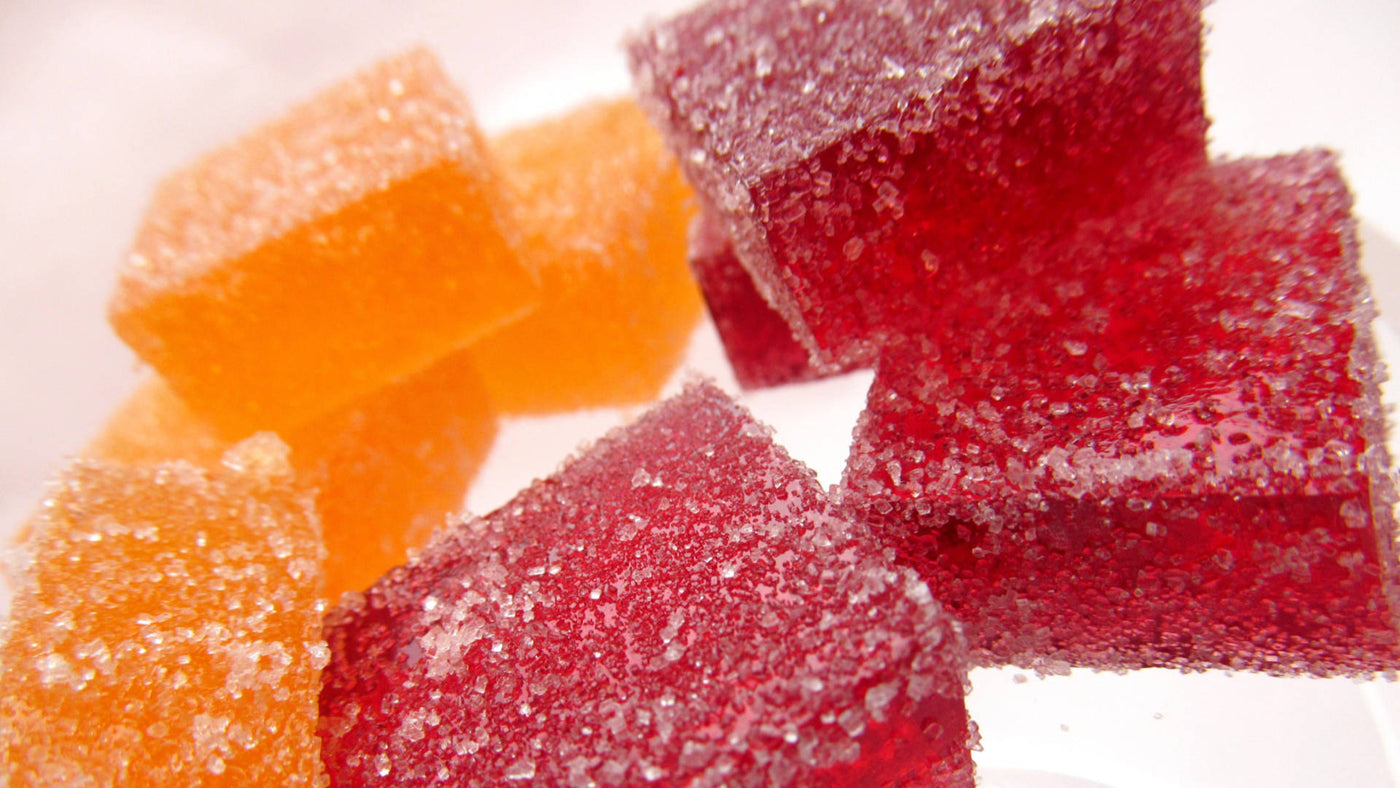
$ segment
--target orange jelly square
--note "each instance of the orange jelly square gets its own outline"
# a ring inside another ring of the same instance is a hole
[[[139,355],[158,370],[197,413],[235,434],[291,428],[426,366],[528,310],[536,297],[533,276],[520,263],[510,207],[465,100],[427,51],[417,50],[382,62],[331,88],[288,114],[169,177],[159,186],[120,277],[109,311],[114,329]]]
[[[482,373],[494,403],[504,413],[541,413],[585,407],[640,403],[653,400],[680,360],[701,313],[701,301],[687,265],[686,233],[695,208],[691,192],[660,138],[630,99],[587,105],[561,117],[509,132],[490,143],[502,172],[519,203],[524,239],[522,256],[541,281],[542,304],[532,314],[488,336],[468,349]]]
[[[292,484],[284,446],[271,435],[259,435],[231,449],[217,468],[205,471],[183,462],[135,469],[82,460],[66,470],[32,523],[11,612],[8,638],[0,648],[0,755],[12,785],[323,785],[317,725],[317,695],[328,651],[321,637],[321,532],[309,498]]]
[[[347,590],[364,590],[386,570],[405,561],[409,549],[422,545],[449,514],[460,509],[470,482],[492,447],[498,420],[472,361],[460,352],[425,370],[291,430],[283,436],[291,450],[291,461],[300,483],[315,488],[327,552],[325,567],[327,596],[334,599]],[[203,466],[214,465],[233,440],[195,413],[158,377],[152,377],[118,409],[86,452],[94,457],[127,464],[151,464],[178,458]]]

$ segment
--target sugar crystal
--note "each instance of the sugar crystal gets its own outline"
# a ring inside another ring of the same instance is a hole
[[[113,327],[141,358],[157,369],[196,413],[239,437],[259,429],[292,429],[427,365],[529,309],[536,299],[534,278],[521,266],[510,206],[465,99],[424,49],[377,63],[237,141],[172,174],[159,186],[134,243],[133,261],[122,270],[109,308]]]
[[[880,341],[924,326],[944,303],[954,303],[965,279],[1014,264],[1025,240],[1063,232],[1083,218],[1111,211],[1153,179],[1204,162],[1206,122],[1202,107],[1200,1],[1186,0],[1146,3],[1125,0],[958,0],[940,3],[864,0],[834,4],[760,0],[715,0],[650,27],[630,41],[629,55],[638,92],[709,209],[719,219],[760,292],[785,317],[798,339],[824,363],[871,360]],[[938,276],[925,276],[930,259],[939,261]]]
[[[813,474],[789,458],[749,416],[709,384],[692,384],[684,393],[610,435],[499,510],[444,533],[423,553],[370,588],[365,605],[342,606],[331,614],[327,634],[333,652],[321,699],[327,767],[338,785],[381,784],[369,763],[391,759],[397,785],[431,785],[440,771],[473,775],[484,783],[529,779],[550,784],[722,785],[743,778],[789,785],[925,784],[971,785],[959,631],[911,572],[893,568],[865,530],[837,517]],[[411,710],[430,709],[439,721],[432,730],[406,727]],[[558,574],[530,573],[566,546],[566,557]],[[666,478],[665,486],[632,484],[636,467]],[[456,746],[461,737],[489,737],[490,746]],[[453,613],[449,616],[423,606],[428,596]],[[637,529],[627,542],[617,537],[623,527]],[[713,565],[731,567],[726,581]]]
[[[1074,235],[1026,254],[1024,276],[987,280],[965,290],[942,330],[885,349],[844,478],[844,503],[887,537],[965,623],[978,661],[1036,666],[1062,662],[1109,668],[1152,666],[1252,668],[1279,673],[1343,674],[1395,669],[1399,655],[1392,485],[1384,443],[1378,384],[1383,375],[1370,332],[1371,302],[1358,265],[1350,196],[1330,153],[1311,151],[1289,156],[1221,162],[1160,187],[1111,218],[1085,223]]]
[[[63,474],[30,532],[6,640],[0,648],[0,753],[11,785],[101,784],[321,785],[320,744],[316,736],[316,699],[327,648],[320,638],[321,575],[314,571],[295,579],[287,569],[300,558],[318,566],[323,552],[311,498],[294,487],[284,445],[262,434],[229,450],[224,467],[203,471],[182,462],[155,468],[125,468],[89,461],[75,463]]]

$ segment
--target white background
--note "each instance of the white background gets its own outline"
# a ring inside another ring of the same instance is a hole
[[[119,262],[157,177],[378,57],[416,43],[429,43],[470,95],[485,127],[498,130],[596,96],[626,92],[627,80],[617,42],[644,19],[686,6],[677,0],[548,0],[424,2],[251,2],[47,3],[0,0],[0,536],[9,533],[40,498],[44,479],[90,437],[138,378],[136,361],[105,327],[104,306]],[[983,731],[982,778],[985,785],[1061,788],[1092,786],[1397,785],[1400,690],[1393,685],[1219,674],[1185,676],[1153,671],[1122,676],[1090,673],[1024,681],[1016,672],[977,671],[969,704]],[[1339,149],[1358,200],[1368,258],[1383,311],[1400,316],[1400,245],[1400,181],[1400,3],[1395,0],[1218,0],[1210,9],[1206,84],[1216,153],[1274,153],[1317,144]],[[779,439],[832,483],[837,479],[868,375],[748,396],[754,411],[779,427]],[[573,446],[628,415],[610,411],[507,425],[468,502],[478,512],[500,504],[533,477],[548,473]],[[734,387],[710,329],[701,327],[690,364]]]

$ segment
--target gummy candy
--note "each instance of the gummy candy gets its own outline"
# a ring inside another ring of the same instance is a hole
[[[686,265],[685,231],[694,208],[692,195],[674,161],[632,101],[616,100],[589,104],[560,117],[509,132],[491,141],[491,149],[518,201],[523,237],[522,258],[541,280],[541,304],[532,314],[486,337],[468,350],[484,377],[493,403],[504,413],[540,413],[588,407],[651,402],[681,358],[702,307]]]
[[[227,147],[210,154],[161,183],[121,274],[109,311],[115,331],[199,414],[232,434],[292,428],[416,371],[525,311],[535,299],[534,283],[518,259],[509,206],[463,97],[449,82],[428,52],[417,50],[373,66]]]
[[[469,485],[493,443],[498,420],[470,358],[457,353],[428,369],[285,433],[299,481],[320,491],[317,497],[327,551],[325,570],[327,595],[334,600],[343,591],[364,589],[386,570],[403,561],[409,548],[419,546],[460,507]],[[151,378],[113,416],[87,453],[115,462],[144,464],[179,459],[206,466],[215,463],[232,440],[198,416],[159,378]]]
[[[221,467],[203,472],[186,463],[134,469],[83,460],[70,467],[53,489],[33,527],[6,640],[0,648],[0,753],[11,786],[87,785],[323,785],[316,731],[316,697],[328,647],[321,639],[320,534],[310,499],[293,487],[284,445],[262,434],[229,450]]]
[[[844,503],[887,537],[965,624],[977,662],[1036,665],[1054,661],[1105,668],[1160,666],[1345,674],[1394,669],[1397,664],[1394,522],[1378,385],[1382,373],[1369,327],[1373,308],[1358,263],[1350,196],[1330,153],[1312,151],[1284,157],[1221,162],[1162,187],[1111,219],[1087,223],[1075,235],[1026,257],[1024,277],[987,281],[964,292],[944,331],[889,348],[881,359],[844,479]]]
[[[321,702],[324,761],[335,785],[428,785],[453,778],[472,784],[639,785],[972,785],[962,666],[964,647],[957,628],[911,571],[894,568],[866,531],[837,517],[814,475],[773,444],[766,430],[709,384],[692,384],[680,395],[606,437],[491,515],[465,521],[357,599],[347,597],[326,619],[332,658],[325,674]]]
[[[659,126],[708,209],[716,213],[763,296],[781,312],[803,344],[822,362],[870,360],[883,340],[922,331],[963,288],[965,280],[1017,263],[1022,245],[1039,236],[1064,233],[1080,220],[1112,211],[1161,176],[1204,164],[1206,123],[1201,99],[1201,1],[964,0],[923,4],[878,0],[845,3],[715,0],[646,30],[629,44],[629,56],[644,108]]]
[[[707,212],[699,216],[692,225],[690,241],[690,264],[737,381],[747,390],[818,379],[848,369],[842,366],[826,367],[813,363],[806,349],[793,337],[792,330],[780,315],[759,294],[750,275],[739,262],[719,222]]]
[[[151,376],[139,384],[135,392],[125,400],[109,418],[98,435],[83,452],[84,456],[124,465],[147,465],[182,460],[200,467],[214,467],[220,463],[224,452],[237,441],[191,411],[188,405],[158,376]]]

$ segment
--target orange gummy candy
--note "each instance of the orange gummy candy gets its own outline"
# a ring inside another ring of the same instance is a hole
[[[325,566],[327,595],[333,599],[346,590],[364,590],[387,569],[403,562],[409,549],[423,544],[448,514],[460,509],[469,484],[489,451],[498,423],[476,370],[463,354],[455,354],[441,363],[284,434],[299,482],[316,488],[327,553]],[[127,464],[149,464],[178,458],[206,466],[216,462],[232,440],[192,411],[159,377],[152,377],[114,414],[87,452],[96,457]]]
[[[8,640],[0,648],[0,753],[12,786],[90,785],[323,785],[317,724],[317,696],[328,651],[321,637],[321,536],[310,498],[293,487],[285,447],[271,435],[259,435],[229,450],[220,467],[206,472],[184,462],[136,469],[83,460],[68,468],[35,520],[12,608]]]
[[[540,279],[542,302],[538,310],[469,347],[496,406],[504,413],[538,413],[585,407],[652,401],[680,359],[701,312],[701,301],[687,264],[686,233],[694,208],[691,192],[660,138],[630,100],[590,104],[564,116],[507,133],[490,143],[504,176],[519,202],[524,235],[523,258]]]
[[[199,413],[233,434],[292,427],[410,374],[528,310],[536,298],[534,278],[520,263],[511,211],[464,98],[426,51],[416,50],[365,70],[228,147],[218,150],[166,179],[157,190],[110,303],[110,319],[118,334]]]

